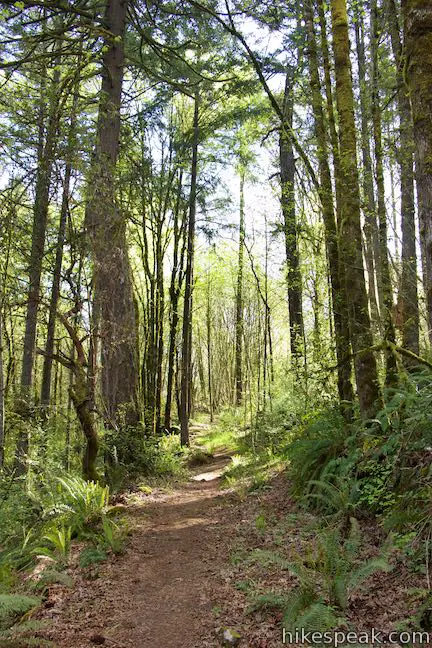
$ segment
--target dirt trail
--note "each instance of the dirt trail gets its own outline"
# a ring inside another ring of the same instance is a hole
[[[211,644],[205,630],[212,625],[212,603],[206,586],[228,560],[224,547],[224,510],[229,504],[230,494],[220,491],[220,475],[231,458],[221,455],[211,464],[196,470],[195,475],[189,483],[170,494],[159,494],[148,497],[146,502],[128,507],[134,530],[124,555],[99,569],[99,576],[94,581],[84,580],[68,593],[63,590],[55,604],[42,615],[55,621],[47,635],[61,648],[85,648],[96,645],[142,648],[193,648],[204,645],[219,645],[215,637]]]

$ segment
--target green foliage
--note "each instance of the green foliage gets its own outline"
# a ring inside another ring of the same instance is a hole
[[[71,588],[73,585],[73,579],[69,575],[65,573],[52,568],[45,568],[42,573],[34,585],[34,589],[39,590],[43,590],[47,589],[50,585],[59,584],[65,587]]]
[[[103,541],[111,550],[115,555],[122,553],[124,549],[125,539],[124,534],[122,530],[116,523],[106,516],[102,516]]]
[[[16,546],[17,544],[22,545],[27,532],[22,530],[28,529],[37,523],[41,513],[41,507],[37,498],[25,488],[25,483],[21,480],[17,480],[2,478],[0,481],[0,547]],[[0,552],[0,562],[2,561]]]
[[[186,475],[183,460],[186,451],[181,447],[179,436],[174,434],[158,437],[145,438],[142,432],[139,436],[137,434],[127,437],[127,448],[122,447],[123,440],[111,430],[110,437],[105,439],[109,453],[113,456],[114,460],[107,468],[109,482],[117,488],[131,481],[135,481],[140,477],[165,478],[169,477],[180,478]]]
[[[213,454],[209,452],[199,448],[197,448],[190,452],[187,458],[187,462],[190,467],[194,467],[209,464],[214,458]]]
[[[343,620],[332,606],[322,602],[314,600],[312,591],[304,591],[297,596],[295,594],[291,597],[287,606],[284,611],[283,624],[286,629],[292,631],[298,628],[304,628],[310,631],[319,631],[324,632],[332,629],[340,625]]]
[[[278,609],[282,610],[285,609],[289,601],[288,595],[281,594],[270,592],[258,595],[253,597],[253,602],[249,606],[247,611],[251,613],[260,610],[273,610]]]
[[[37,548],[37,553],[44,553],[51,556],[53,552],[59,555],[61,559],[66,561],[69,555],[70,551],[72,535],[72,526],[62,526],[60,527],[55,527],[45,533],[42,539],[48,542],[48,546],[45,551],[43,546],[41,549]]]
[[[109,499],[109,486],[104,487],[97,483],[93,482],[88,482],[82,478],[77,476],[72,476],[65,478],[58,478],[49,493],[44,509],[44,516],[48,518],[52,517],[61,518],[69,521],[70,525],[78,529],[94,524],[99,520],[108,507]]]
[[[194,439],[194,443],[202,447],[205,447],[205,451],[213,454],[216,450],[231,451],[236,451],[242,439],[243,415],[240,411],[229,408],[225,408],[218,415],[216,424],[210,428],[206,434],[199,435]]]
[[[52,647],[55,645],[50,641],[43,639],[37,633],[46,628],[46,622],[30,619],[23,621],[19,621],[7,629],[0,632],[0,648],[31,648],[33,645],[35,648]]]
[[[289,461],[289,474],[293,484],[293,492],[298,495],[314,491],[316,483],[325,481],[331,481],[331,476],[349,470],[341,458],[345,456],[346,442],[347,438],[344,420],[337,407],[315,414],[315,420],[310,423],[306,421],[306,427],[297,429],[296,438],[286,448],[286,455]]]
[[[255,525],[256,529],[260,532],[264,532],[265,531],[267,527],[267,523],[265,515],[261,512],[255,519]]]
[[[340,521],[346,524],[352,516],[354,518],[361,507],[360,488],[359,482],[354,478],[346,478],[335,477],[335,483],[324,481],[310,480],[308,485],[311,491],[305,495],[303,501],[310,502],[323,514],[332,518],[336,522]]]
[[[4,623],[12,618],[18,617],[26,613],[30,610],[36,607],[40,603],[40,599],[34,596],[30,596],[22,594],[0,594],[0,623]]]
[[[0,553],[0,564],[7,567],[10,566],[18,570],[26,568],[32,563],[39,538],[38,535],[33,528],[27,530],[22,527],[21,532],[9,538],[5,543],[4,548]]]
[[[289,572],[297,578],[298,584],[289,594],[266,594],[254,598],[251,610],[266,607],[276,607],[284,611],[284,626],[292,632],[297,627],[324,631],[338,626],[343,620],[342,616],[347,607],[351,597],[361,586],[368,577],[379,571],[388,571],[390,568],[385,557],[374,558],[360,563],[358,559],[361,539],[357,521],[352,517],[350,531],[347,538],[343,539],[338,528],[331,528],[321,533],[314,544],[305,555],[298,555],[293,562],[274,552],[258,550],[251,552],[248,560],[268,567],[274,565]]]
[[[13,586],[16,582],[16,572],[13,567],[11,563],[6,561],[0,564],[0,593],[8,592]]]
[[[100,563],[106,560],[107,556],[106,552],[102,549],[94,546],[88,546],[83,549],[80,554],[79,561],[80,567],[84,569],[94,564]]]

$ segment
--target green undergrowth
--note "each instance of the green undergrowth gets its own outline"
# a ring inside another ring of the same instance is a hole
[[[275,566],[282,571],[286,571],[296,579],[290,591],[257,595],[251,593],[250,611],[266,608],[277,608],[282,610],[284,627],[291,632],[303,627],[307,631],[332,630],[346,623],[345,614],[352,596],[357,592],[371,575],[392,569],[384,555],[362,560],[359,556],[361,545],[361,536],[358,522],[352,518],[350,529],[345,539],[339,528],[330,528],[322,531],[314,543],[310,543],[302,553],[294,552],[290,560],[273,551],[257,550],[250,552],[248,559],[268,568]]]
[[[104,467],[105,476],[113,492],[122,491],[139,483],[143,480],[152,485],[170,483],[186,479],[188,475],[186,460],[188,455],[188,449],[181,447],[179,434],[169,434],[145,438],[140,434],[131,433],[123,438],[116,433],[110,432],[109,436],[105,438],[106,453],[109,458]]]
[[[93,482],[88,482],[77,476],[67,476],[35,479],[34,476],[20,479],[4,478],[0,483],[0,645],[45,645],[41,639],[39,643],[32,634],[31,617],[35,608],[47,597],[51,586],[57,584],[67,587],[73,587],[73,578],[69,573],[73,546],[77,541],[84,547],[79,558],[80,568],[86,568],[94,563],[122,553],[125,545],[127,530],[124,519],[116,506],[110,506],[110,488]]]
[[[202,449],[212,454],[218,452],[233,453],[237,451],[242,439],[245,434],[243,417],[242,413],[235,410],[224,409],[217,417],[213,423],[209,424],[206,431],[195,436],[192,441],[192,448]]]
[[[237,558],[240,569],[238,589],[248,595],[251,613],[273,609],[279,610],[286,629],[301,627],[323,631],[347,626],[347,610],[353,597],[375,573],[388,571],[391,567],[409,572],[418,584],[417,614],[411,618],[395,619],[395,628],[432,631],[432,616],[427,613],[430,598],[427,583],[431,569],[432,507],[432,375],[429,370],[402,376],[397,387],[385,392],[385,404],[373,420],[361,421],[356,413],[353,422],[347,423],[338,405],[328,399],[306,409],[292,399],[284,397],[277,399],[248,426],[242,426],[230,436],[235,442],[231,465],[225,471],[223,484],[239,489],[261,492],[272,487],[271,480],[277,470],[284,470],[287,478],[285,497],[295,503],[299,516],[296,525],[301,527],[301,550],[286,556],[287,538],[279,523],[259,513],[251,527],[260,544],[271,547],[270,552],[242,550]],[[290,584],[286,589],[266,590],[249,575],[250,565],[255,561],[290,575]],[[400,595],[408,601],[409,593],[404,590]],[[402,603],[401,609],[409,609],[412,604]],[[212,439],[220,434],[217,428]]]

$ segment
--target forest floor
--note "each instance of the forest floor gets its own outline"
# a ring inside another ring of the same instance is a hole
[[[125,497],[125,513],[130,529],[130,534],[123,554],[86,569],[79,569],[76,556],[69,569],[74,581],[73,588],[53,585],[38,617],[47,624],[39,633],[40,640],[48,639],[60,648],[88,648],[95,645],[119,648],[213,648],[224,645],[223,635],[226,630],[239,632],[237,645],[243,648],[274,648],[282,646],[281,615],[264,610],[253,614],[248,613],[251,592],[288,591],[295,585],[294,577],[277,567],[253,565],[244,557],[250,549],[280,550],[298,553],[319,534],[313,517],[299,512],[288,494],[288,484],[283,474],[276,474],[265,489],[249,494],[221,488],[221,474],[231,460],[228,455],[216,454],[210,464],[194,469],[190,480],[169,490],[157,488],[149,494],[135,493]],[[396,621],[416,613],[416,599],[409,592],[423,584],[420,576],[410,574],[401,564],[397,570],[369,578],[367,592],[358,593],[349,608],[348,618],[358,630],[374,626],[384,632],[394,629]],[[368,553],[373,555],[381,540],[374,530],[369,530]]]

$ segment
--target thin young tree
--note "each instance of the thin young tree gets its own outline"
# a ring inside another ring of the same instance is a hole
[[[194,269],[195,237],[197,199],[198,157],[199,135],[199,85],[195,89],[194,103],[191,172],[191,183],[190,187],[187,232],[187,254],[184,281],[184,292],[182,338],[180,407],[179,414],[181,430],[181,445],[189,445],[189,423],[191,392],[192,368],[192,300]]]

